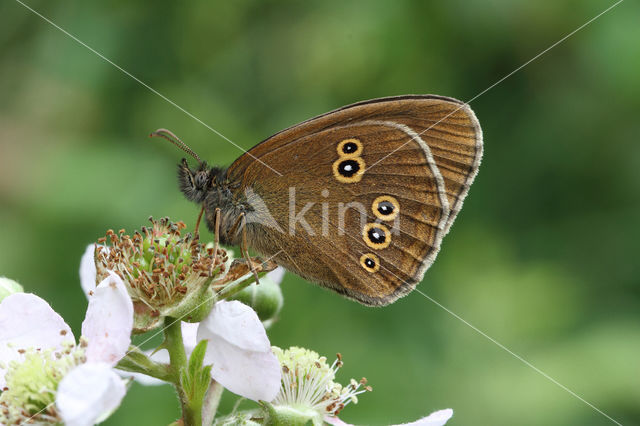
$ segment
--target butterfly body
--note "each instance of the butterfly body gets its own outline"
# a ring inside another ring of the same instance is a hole
[[[208,167],[205,162],[192,171],[184,160],[179,166],[179,183],[187,199],[203,205],[208,226],[214,231],[219,226],[219,237],[222,244],[241,245],[244,237],[248,246],[298,275],[366,305],[385,305],[410,292],[422,278],[438,252],[442,239],[455,219],[478,168],[482,154],[482,135],[477,119],[467,105],[453,99],[430,95],[418,95],[377,99],[354,104],[314,118],[282,131],[260,143],[239,158],[227,169]],[[221,218],[216,225],[216,210]]]

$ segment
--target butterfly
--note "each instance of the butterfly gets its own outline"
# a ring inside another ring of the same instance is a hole
[[[443,238],[451,228],[479,168],[483,150],[482,132],[478,120],[468,105],[455,99],[433,95],[409,95],[369,100],[346,106],[285,129],[261,142],[242,155],[228,167],[211,167],[174,135],[161,128],[154,135],[165,137],[193,156],[199,164],[192,168],[184,158],[178,165],[179,187],[187,199],[201,205],[208,227],[223,244],[239,246],[247,259],[250,248],[306,279],[365,305],[380,306],[389,304],[413,290],[435,259]]]

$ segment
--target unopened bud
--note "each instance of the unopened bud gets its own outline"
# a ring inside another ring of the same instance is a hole
[[[231,299],[237,300],[253,308],[261,321],[265,321],[273,319],[280,311],[283,305],[283,295],[279,285],[273,282],[268,276],[261,278],[259,284],[252,284],[246,288],[234,295]]]

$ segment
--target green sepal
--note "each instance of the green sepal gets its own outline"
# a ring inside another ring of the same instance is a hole
[[[163,323],[163,317],[160,316],[159,312],[155,311],[141,301],[134,301],[134,321],[132,334],[142,334],[160,327]]]
[[[263,425],[263,416],[261,411],[257,409],[250,410],[246,410],[235,412],[226,416],[218,417],[213,421],[213,426],[258,426]]]
[[[270,426],[306,426],[310,425],[317,426],[324,424],[322,420],[317,412],[313,410],[301,410],[286,406],[282,406],[274,407],[271,403],[264,401],[258,401],[263,411],[263,425]]]
[[[214,278],[209,278],[201,287],[186,294],[179,304],[161,311],[162,316],[166,316],[180,319],[182,321],[193,323],[202,321],[210,312],[215,302],[216,297],[210,284]]]
[[[171,382],[171,374],[168,365],[156,362],[152,360],[136,346],[130,346],[130,347],[125,356],[120,360],[116,366],[117,369],[130,372],[141,373],[160,380]]]

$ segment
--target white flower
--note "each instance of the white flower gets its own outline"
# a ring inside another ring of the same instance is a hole
[[[225,388],[248,399],[270,401],[275,397],[280,386],[281,371],[279,363],[271,348],[264,326],[253,309],[241,302],[221,300],[215,304],[208,315],[199,323],[181,323],[183,339],[186,355],[189,356],[199,341],[208,340],[207,350],[204,361],[204,365],[212,365],[211,376]],[[81,285],[86,295],[91,292],[96,280],[96,270],[94,258],[95,245],[91,244],[87,248],[82,258],[80,268]],[[166,383],[138,373],[120,373],[126,377],[132,377],[144,385],[158,385]],[[156,352],[145,351],[154,362],[169,363],[168,351],[163,349]],[[281,267],[266,275],[279,285],[285,272]]]
[[[70,371],[60,382],[56,399],[56,405],[61,412],[61,416],[67,426],[74,426],[91,425],[104,419],[119,406],[121,401],[125,394],[126,390],[123,380],[112,370],[111,365],[104,363],[91,363],[87,362]]]
[[[315,352],[303,348],[293,347],[286,350],[274,347],[274,351],[278,357],[282,368],[282,384],[278,394],[271,404],[263,404],[265,411],[265,416],[271,424],[306,424],[310,422],[314,425],[320,425],[325,422],[335,426],[353,426],[340,420],[337,416],[350,402],[357,403],[359,394],[373,390],[366,383],[364,377],[359,383],[352,379],[348,385],[344,386],[334,381],[337,372],[343,364],[340,353],[330,367],[327,363],[325,357],[321,357]],[[401,426],[443,426],[453,414],[451,408],[435,412],[424,418]]]
[[[249,399],[269,401],[273,400],[280,386],[280,365],[272,350],[264,328],[257,315],[251,308],[237,301],[221,301],[216,304],[207,318],[200,323],[195,324],[182,322],[181,326],[185,351],[188,358],[199,341],[209,340],[204,361],[205,365],[212,364],[211,377],[232,392]],[[166,383],[138,373],[124,373],[125,376],[130,376],[144,385],[158,385]],[[151,350],[146,352],[154,362],[169,363],[169,354],[165,348],[150,355]]]
[[[278,393],[271,406],[267,405],[268,415],[274,424],[300,422],[305,424],[309,421],[318,426],[326,418],[336,419],[336,415],[347,405],[352,402],[357,404],[357,395],[372,390],[366,383],[364,377],[359,383],[352,379],[348,385],[344,386],[334,381],[336,373],[342,365],[340,354],[331,366],[327,364],[326,357],[321,357],[315,352],[303,348],[293,347],[285,350],[275,347],[273,349],[279,360],[282,371],[282,382]]]
[[[238,301],[221,301],[215,304],[210,314],[200,323],[197,333],[197,340],[209,340],[205,357],[204,363],[212,365],[211,376],[230,391],[249,399],[256,400],[270,401],[275,398],[280,387],[281,375],[280,365],[272,350],[265,329],[254,310]]]
[[[449,419],[453,416],[453,409],[444,409],[432,413],[426,417],[420,419],[413,422],[399,425],[394,426],[442,426],[446,424]],[[335,426],[354,426],[345,422],[344,422],[337,417],[333,416],[326,416],[324,420],[328,423]]]
[[[77,346],[70,328],[58,314],[42,299],[32,294],[18,293],[7,297],[0,304],[0,367],[0,385],[5,389],[0,398],[0,423],[5,423],[34,421],[38,423],[63,423],[73,426],[91,425],[102,419],[118,407],[125,393],[125,384],[112,368],[125,354],[129,345],[133,321],[133,305],[120,278],[116,274],[111,274],[92,291],[82,329],[83,336]]]

